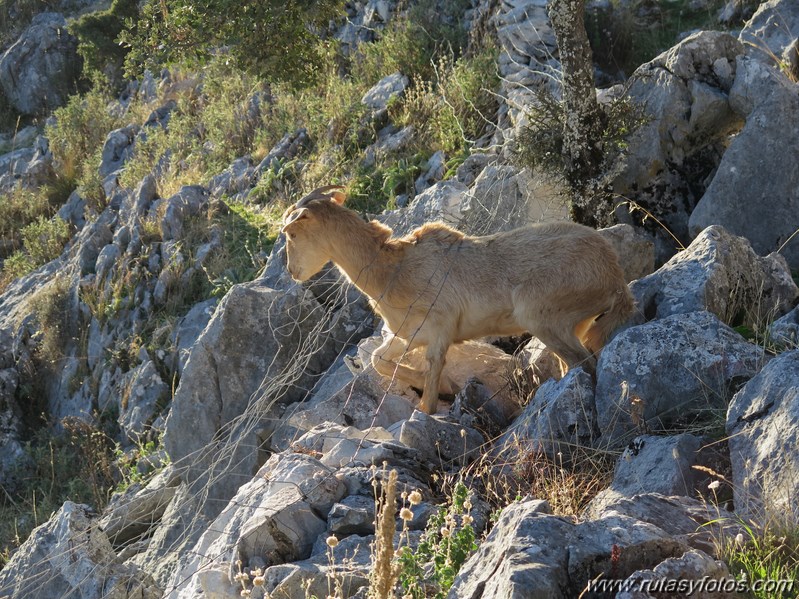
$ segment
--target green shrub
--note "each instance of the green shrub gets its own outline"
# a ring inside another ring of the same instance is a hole
[[[73,21],[69,28],[71,33],[79,39],[78,52],[83,60],[83,76],[90,81],[103,81],[111,84],[117,90],[123,82],[122,69],[128,48],[118,42],[118,37],[126,27],[126,22],[134,23],[138,16],[138,0],[113,0],[109,9],[86,14]]]
[[[22,243],[21,230],[30,223],[40,217],[49,215],[53,209],[45,193],[22,188],[16,188],[10,192],[0,195],[0,237],[5,247],[11,250],[18,249]]]
[[[482,136],[491,132],[498,107],[495,94],[499,79],[496,69],[496,49],[487,48],[474,55],[454,60],[452,55],[441,55],[436,66],[436,80],[425,81],[417,77],[403,100],[393,105],[391,111],[396,121],[402,125],[413,125],[416,131],[415,145],[432,151],[443,150],[448,154],[465,152]]]
[[[143,5],[140,18],[134,30],[123,35],[122,40],[132,48],[126,60],[128,74],[139,74],[145,67],[156,71],[160,66],[180,60],[202,65],[217,55],[219,47],[225,47],[230,59],[240,68],[274,82],[287,82],[295,86],[307,85],[315,81],[321,50],[321,45],[315,31],[325,30],[331,19],[342,13],[343,0],[150,0]]]
[[[464,483],[457,483],[448,506],[441,508],[428,522],[421,541],[415,552],[408,547],[402,547],[399,557],[399,581],[404,591],[403,596],[408,596],[414,599],[423,599],[430,596],[440,599],[445,598],[460,568],[466,560],[477,548],[475,531],[472,525],[473,519],[470,514],[472,505],[468,498],[469,492]],[[428,591],[431,587],[436,589],[435,594],[430,595]]]
[[[95,164],[91,159],[97,156],[108,133],[121,125],[118,118],[109,113],[107,106],[111,98],[103,91],[94,90],[82,95],[72,96],[66,105],[54,111],[55,124],[47,127],[45,133],[49,140],[56,170],[68,179],[87,178],[87,169],[96,169],[99,163]]]
[[[18,466],[7,474],[14,483],[4,488],[5,493],[0,494],[0,567],[4,566],[11,554],[29,535],[33,528],[42,524],[66,501],[91,504],[98,509],[104,507],[118,477],[111,461],[113,445],[107,433],[94,426],[77,419],[62,421],[63,433],[53,435],[47,428],[39,429],[23,447],[30,464]]]

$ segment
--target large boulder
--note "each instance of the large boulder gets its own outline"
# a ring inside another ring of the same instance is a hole
[[[565,460],[580,447],[590,447],[599,434],[596,422],[596,411],[594,407],[594,392],[592,378],[580,368],[569,370],[564,378],[558,381],[549,379],[536,390],[534,398],[497,442],[497,450],[507,463],[514,463],[528,455],[542,452],[555,460],[559,453]]]
[[[799,35],[799,7],[790,0],[769,0],[760,4],[754,14],[741,31],[740,38],[747,46],[747,53],[770,64],[783,57],[784,52],[792,45]]]
[[[650,567],[667,558],[682,555],[686,546],[657,527],[625,516],[611,514],[599,520],[576,524],[570,519],[549,515],[547,503],[537,500],[526,500],[513,504],[505,509],[491,532],[475,554],[463,565],[448,595],[450,599],[469,597],[473,599],[496,597],[511,599],[543,599],[570,598],[579,596],[591,580],[599,576],[616,578],[625,577],[640,569]],[[612,555],[613,546],[624,547],[618,555]]]
[[[780,518],[795,523],[799,515],[796,499],[799,494],[799,411],[799,349],[779,355],[734,396],[729,408],[726,426],[732,465],[736,513],[743,517],[765,522]]]
[[[562,195],[553,189],[548,182],[525,169],[521,170],[508,165],[488,165],[481,172],[475,181],[474,185],[464,197],[460,207],[463,217],[461,228],[470,234],[483,235],[508,230],[534,222],[560,220],[566,219],[568,214]]]
[[[799,293],[784,258],[776,253],[762,258],[756,254],[746,239],[733,235],[720,226],[711,226],[701,232],[687,249],[677,254],[656,272],[633,283],[631,287],[639,309],[647,319],[651,319],[704,310],[710,311],[726,323],[732,325],[745,324],[754,329],[791,308]]]
[[[98,529],[93,520],[89,507],[67,501],[49,521],[35,529],[0,573],[0,596],[22,599],[37,599],[45,597],[80,597],[84,599],[99,599],[109,597],[124,599],[158,599],[163,595],[150,577],[135,566],[118,564],[115,553],[106,535]]]
[[[64,104],[70,94],[76,91],[76,80],[80,73],[80,63],[77,53],[78,40],[68,32],[67,23],[62,14],[47,12],[35,16],[29,27],[11,47],[0,58],[0,86],[15,109],[24,114],[33,115],[45,114]]]
[[[208,509],[218,511],[242,483],[250,478],[264,459],[257,449],[271,433],[280,411],[279,403],[287,404],[302,399],[313,384],[314,379],[332,363],[344,344],[357,339],[358,327],[349,325],[351,305],[347,304],[337,310],[328,309],[297,285],[281,292],[267,287],[261,280],[234,286],[221,302],[213,317],[192,349],[173,400],[164,435],[164,444],[172,459],[186,468],[185,479],[201,486],[210,485]]]
[[[347,487],[335,476],[335,472],[308,455],[290,454],[278,454],[269,460],[251,481],[241,486],[234,497],[198,541],[193,550],[186,554],[181,568],[177,570],[169,587],[169,597],[192,598],[214,589],[228,593],[213,596],[234,596],[240,584],[235,581],[236,563],[251,564],[255,558],[267,566],[308,558],[311,554],[314,542],[326,529],[326,521],[319,514],[327,514],[335,503],[344,497]]]
[[[677,495],[693,496],[700,495],[708,495],[708,485],[710,481],[707,470],[694,468],[698,466],[711,469],[715,471],[727,470],[718,466],[722,459],[720,452],[712,451],[712,440],[692,434],[684,433],[677,435],[663,436],[645,435],[635,438],[624,451],[616,463],[613,481],[609,488],[602,491],[592,501],[592,505],[597,506],[606,504],[618,497],[630,497],[643,493],[656,493],[668,496]]]
[[[725,407],[731,394],[759,371],[766,359],[762,348],[747,342],[737,333],[706,311],[671,316],[622,331],[602,350],[597,369],[596,406],[597,419],[602,438],[597,442],[603,446],[623,447],[639,432],[667,430],[712,418],[713,413]]]
[[[705,189],[705,180],[715,169],[727,143],[729,134],[740,127],[741,119],[730,107],[728,95],[736,75],[736,58],[744,53],[743,44],[727,33],[705,31],[690,36],[677,45],[636,70],[629,83],[629,97],[642,107],[647,120],[632,136],[624,156],[624,165],[613,182],[613,190],[620,196],[633,200],[653,214],[685,244],[688,240],[688,218]],[[660,264],[673,254],[677,244],[662,228],[653,226],[651,230],[658,242],[657,260]],[[633,222],[633,218],[617,210],[618,216]]]
[[[747,238],[756,252],[763,255],[779,250],[793,270],[799,268],[799,237],[789,238],[796,230],[796,215],[799,211],[799,171],[784,166],[799,163],[799,146],[795,143],[799,133],[799,90],[779,71],[755,59],[740,57],[737,64],[735,82],[730,92],[730,106],[746,118],[746,124],[729,145],[710,184],[690,217],[690,231],[694,235],[709,225],[720,224],[733,233]]]

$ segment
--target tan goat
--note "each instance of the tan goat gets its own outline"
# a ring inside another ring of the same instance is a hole
[[[483,237],[470,237],[441,223],[425,224],[404,238],[391,238],[392,230],[376,221],[364,222],[357,213],[342,206],[346,196],[334,185],[316,190],[285,211],[282,224],[287,240],[287,267],[294,280],[305,281],[332,261],[370,300],[392,334],[373,354],[372,363],[380,374],[417,386],[423,374],[399,362],[405,351],[425,345],[428,364],[420,410],[435,413],[445,355],[450,344],[490,335],[515,335],[527,331],[539,339],[571,368],[581,364],[590,374],[595,372],[595,356],[611,332],[627,319],[635,307],[613,247],[593,229],[571,222],[540,224]]]

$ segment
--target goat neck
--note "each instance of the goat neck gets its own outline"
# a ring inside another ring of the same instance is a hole
[[[344,208],[336,211],[335,223],[330,229],[329,248],[331,260],[362,292],[373,298],[379,297],[385,291],[389,281],[390,274],[393,270],[393,264],[387,264],[387,243],[392,233],[391,229],[376,221],[365,222],[353,211]]]

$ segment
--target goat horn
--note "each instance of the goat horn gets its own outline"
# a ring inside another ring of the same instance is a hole
[[[331,192],[337,190],[344,189],[344,186],[334,185],[327,185],[314,190],[308,194],[296,203],[295,207],[300,208],[317,199],[331,199]]]

